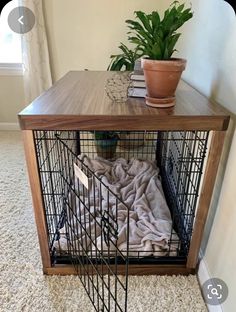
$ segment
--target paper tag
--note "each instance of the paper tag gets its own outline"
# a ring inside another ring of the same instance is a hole
[[[78,167],[76,163],[74,163],[74,171],[75,175],[88,190],[89,188],[89,179],[85,173]]]

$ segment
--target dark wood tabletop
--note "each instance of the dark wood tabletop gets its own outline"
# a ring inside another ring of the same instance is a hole
[[[145,99],[139,98],[130,98],[126,101],[121,103],[112,102],[106,94],[105,87],[108,78],[115,74],[114,72],[100,71],[101,72],[89,71],[71,71],[58,81],[51,88],[36,99],[32,103],[19,113],[19,120],[22,130],[127,130],[226,130],[229,122],[229,113],[219,105],[210,101],[200,93],[184,81],[180,81],[176,93],[176,104],[174,108],[160,109],[148,107],[145,103]]]

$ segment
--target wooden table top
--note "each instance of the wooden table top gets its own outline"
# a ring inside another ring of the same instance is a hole
[[[112,76],[115,72],[100,71],[102,72],[88,71],[71,71],[56,83],[51,88],[36,99],[27,107],[19,113],[19,118],[21,129],[26,130],[131,130],[226,130],[229,122],[229,115],[227,111],[217,104],[210,101],[184,81],[180,81],[179,85],[176,92],[176,104],[174,108],[160,109],[148,107],[145,103],[145,99],[139,98],[129,98],[126,102],[120,103],[112,102],[106,94],[105,87],[107,79]]]

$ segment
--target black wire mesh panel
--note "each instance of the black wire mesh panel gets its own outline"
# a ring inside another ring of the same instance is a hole
[[[78,133],[77,131],[75,139],[63,137],[60,139],[67,149],[72,140],[77,147],[76,155],[89,155],[88,158],[93,159],[97,157],[97,156],[116,159],[122,157],[127,160],[130,161],[134,159],[142,159],[152,161],[154,164],[156,157],[157,132],[123,132],[117,131],[115,132],[119,139],[115,147],[115,155],[113,150],[114,138],[114,133],[102,131],[99,131],[99,137],[96,132],[94,133],[84,131]],[[129,253],[129,261],[133,263],[157,263],[157,257],[161,257],[158,261],[160,262],[173,261],[175,256],[180,260],[179,254],[180,246],[180,241],[173,228],[172,221],[169,225],[169,230],[165,229],[167,237],[162,236],[162,241],[169,241],[165,244],[161,244],[154,246],[146,247],[144,242],[143,246],[136,249],[132,245],[132,252]],[[56,244],[57,250],[57,261],[59,261],[59,257],[71,252],[67,247],[65,227],[59,231],[61,235],[60,241]],[[85,193],[81,190],[80,194],[75,195],[79,198],[83,198],[83,203],[87,202],[85,206],[89,206],[89,200],[93,200],[93,195]],[[112,144],[105,142],[106,144],[99,149],[97,145],[102,141],[104,141],[109,139],[113,140]],[[70,171],[73,167],[73,163],[70,159],[65,165],[66,167],[69,163]],[[68,176],[71,171],[62,173],[64,176]],[[90,171],[91,177],[95,176],[97,180],[97,175]],[[134,217],[137,223],[139,222],[138,216]],[[118,193],[112,195],[119,198],[119,193]],[[108,201],[115,201],[110,196]],[[87,164],[91,170],[92,163]],[[118,259],[118,263],[122,263],[122,259]],[[146,229],[144,224],[141,231]],[[96,189],[101,188],[97,184]],[[83,162],[81,156],[79,161]],[[154,169],[156,176],[157,169]],[[122,210],[118,207],[119,212]],[[71,156],[69,152],[68,158]],[[75,205],[79,206],[79,202]],[[121,224],[119,228],[123,228]],[[98,196],[95,191],[95,196]],[[103,201],[105,196],[102,196]],[[154,231],[148,229],[150,232]],[[157,206],[158,202],[154,205]],[[139,228],[142,226],[139,224]],[[138,234],[140,238],[142,236]]]
[[[89,296],[97,311],[125,311],[126,307],[128,266],[129,236],[129,218],[127,218],[126,248],[124,253],[120,250],[117,243],[118,237],[118,207],[128,211],[127,206],[97,177],[96,177],[91,169],[82,162],[64,140],[63,137],[57,136],[58,144],[59,154],[64,156],[60,158],[61,160],[62,175],[67,189],[64,199],[66,211],[65,228],[68,250],[72,260],[80,275],[82,281]],[[117,273],[117,265],[120,260],[126,267],[126,278],[120,278]],[[76,179],[76,170],[73,170],[72,163],[77,169],[81,179]],[[117,295],[121,296],[118,301]],[[82,184],[83,176],[85,180]],[[113,203],[112,207],[109,205]]]
[[[63,179],[61,174],[60,161],[60,156],[58,152],[58,144],[55,139],[57,132],[38,131],[34,131],[35,145],[38,164],[38,169],[40,174],[41,186],[44,203],[45,212],[47,220],[48,233],[49,243],[49,248],[52,254],[54,241],[58,239],[59,231],[64,223],[64,219],[65,213],[63,196],[65,195],[65,188]]]
[[[158,163],[161,169],[162,180],[162,184],[165,192],[168,205],[172,213],[172,216],[174,227],[180,237],[181,245],[180,255],[187,256],[191,239],[193,228],[195,214],[204,162],[207,150],[207,145],[209,133],[206,131],[184,131],[180,132],[160,132],[159,135],[157,154],[158,159]]]
[[[77,141],[76,137],[76,133],[42,132],[35,133],[38,159],[48,226],[49,242],[52,258],[55,258],[55,242],[59,242],[60,248],[60,237],[62,234],[66,236],[66,247],[63,251],[74,265],[87,292],[96,311],[127,311],[127,296],[129,241],[129,218],[127,218],[126,246],[124,252],[120,250],[117,244],[118,222],[118,207],[128,211],[127,206],[116,196],[106,186],[82,161],[80,161],[75,153]],[[76,178],[74,167],[78,165],[77,170],[88,178],[88,186]],[[122,263],[124,267],[125,276],[118,276],[118,263]],[[109,205],[112,200],[113,204],[113,211],[109,210]],[[60,229],[64,227],[64,231],[61,233]]]

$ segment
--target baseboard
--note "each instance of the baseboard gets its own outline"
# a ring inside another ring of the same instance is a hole
[[[203,257],[200,263],[197,275],[199,280],[200,286],[202,286],[204,282],[212,277],[209,272],[209,270],[207,266],[206,262]],[[215,306],[211,305],[207,305],[208,311],[211,312],[223,312],[222,306],[220,304]]]
[[[10,123],[0,122],[0,131],[13,131],[20,130],[19,124],[17,123]]]

